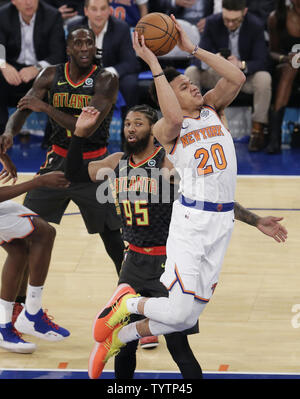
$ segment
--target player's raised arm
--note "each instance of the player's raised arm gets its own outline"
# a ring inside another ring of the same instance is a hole
[[[192,43],[188,36],[180,25],[176,20],[173,14],[172,17],[173,20],[179,33],[178,46],[183,50],[193,55],[212,68],[222,77],[213,89],[204,95],[204,104],[211,105],[218,110],[223,109],[231,103],[237,95],[245,81],[246,77],[242,71],[224,58],[203,49]]]
[[[70,145],[68,152],[65,170],[65,174],[68,180],[72,182],[83,182],[104,180],[109,173],[116,168],[117,165],[123,154],[122,152],[115,153],[101,160],[92,162],[89,163],[88,167],[84,165],[82,145],[84,139],[88,137],[99,119],[100,113],[95,107],[90,106],[88,107],[84,107],[76,123],[76,127]]]
[[[152,73],[156,88],[159,105],[163,116],[162,120],[158,121],[159,129],[156,129],[157,133],[155,135],[162,145],[168,144],[175,140],[181,129],[183,117],[181,108],[173,90],[167,80],[156,56],[145,44],[144,37],[141,35],[141,42],[139,42],[138,33],[134,31],[133,38],[133,46],[137,55],[147,63]]]

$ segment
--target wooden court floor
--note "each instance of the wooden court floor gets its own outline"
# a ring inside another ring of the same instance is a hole
[[[300,249],[299,233],[300,217],[300,177],[245,177],[239,176],[237,186],[237,201],[261,215],[283,216],[289,234],[287,243],[279,244],[252,227],[237,221],[231,242],[224,263],[218,286],[213,297],[200,318],[200,333],[190,337],[190,344],[205,373],[224,369],[233,372],[300,373],[300,347],[299,342],[300,328]],[[61,368],[86,370],[90,351],[93,345],[91,329],[94,316],[111,295],[117,283],[117,275],[98,235],[88,235],[76,206],[70,204],[60,226],[57,226],[57,236],[43,298],[43,306],[55,317],[55,321],[71,331],[70,337],[60,343],[51,343],[27,336],[24,338],[38,344],[37,352],[29,355],[10,353],[0,349],[0,368],[51,369]],[[137,370],[159,370],[178,371],[165,346],[164,338],[160,337],[160,345],[152,350],[138,349]],[[5,258],[5,251],[0,250],[0,271]],[[111,359],[106,366],[107,370],[113,370],[113,363]],[[29,178],[21,175],[20,181]],[[22,196],[15,200],[21,202]]]

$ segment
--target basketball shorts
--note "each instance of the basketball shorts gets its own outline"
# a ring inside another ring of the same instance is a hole
[[[216,286],[225,254],[232,234],[234,223],[234,214],[233,210],[226,212],[212,212],[189,208],[183,205],[176,200],[173,205],[173,209],[168,238],[166,247],[167,251],[167,258],[165,271],[161,277],[161,281],[167,288],[170,291],[175,284],[179,284],[183,293],[189,295],[193,295],[195,299],[205,303],[208,302],[213,293]]]
[[[117,214],[115,204],[109,202],[102,204],[97,201],[97,190],[100,183],[87,182],[89,183],[71,183],[69,187],[62,189],[42,187],[29,191],[26,196],[24,201],[24,205],[41,216],[46,221],[59,224],[70,201],[72,201],[77,205],[79,209],[88,232],[91,234],[103,232],[105,225],[111,230],[118,230],[121,226],[121,219]],[[54,152],[48,152],[45,164],[41,167],[39,173],[42,174],[52,171],[59,170],[64,171],[66,158]],[[87,164],[91,161],[104,158],[103,156],[83,161]]]
[[[32,222],[31,218],[37,215],[24,206],[19,204],[12,201],[5,201],[0,203],[0,245],[7,243],[15,239],[21,239],[26,237],[32,233],[35,228]]]
[[[135,290],[138,293],[142,296],[149,297],[168,297],[168,291],[164,285],[160,281],[160,277],[164,271],[166,259],[166,255],[150,255],[142,254],[131,250],[125,251],[124,260],[121,269],[118,284],[126,283],[132,286]],[[199,331],[198,323],[193,327],[182,332],[187,335],[198,333]],[[131,315],[131,321],[141,320],[144,316],[136,315]]]

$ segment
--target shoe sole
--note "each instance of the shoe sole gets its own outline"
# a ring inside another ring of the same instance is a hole
[[[155,348],[160,344],[156,343],[151,343],[147,344],[144,344],[140,345],[142,349],[153,349]]]
[[[107,337],[107,336],[104,338],[99,335],[99,331],[97,334],[97,322],[99,318],[99,317],[105,309],[111,306],[118,300],[122,298],[124,295],[129,294],[136,294],[135,290],[129,285],[125,283],[123,283],[119,285],[117,289],[112,296],[105,306],[98,312],[94,320],[92,330],[92,334],[96,342],[103,342]],[[124,291],[121,296],[121,294],[120,294],[123,289]],[[126,292],[125,288],[127,288]]]
[[[90,379],[98,379],[100,376],[103,370],[105,364],[103,364],[103,366],[101,370],[97,370],[97,374],[93,374],[93,369],[94,365],[93,365],[95,357],[98,351],[98,349],[101,344],[101,343],[96,342],[94,346],[89,358],[88,369],[88,374]]]
[[[32,344],[32,346],[30,347],[25,347],[25,346],[17,348],[10,347],[10,345],[8,346],[4,345],[2,341],[0,344],[0,348],[1,348],[10,352],[24,354],[29,354],[33,353],[36,349],[36,345]]]

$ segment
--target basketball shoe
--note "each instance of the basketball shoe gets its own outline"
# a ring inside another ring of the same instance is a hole
[[[9,351],[19,353],[33,353],[36,349],[36,345],[33,343],[27,342],[22,339],[16,330],[11,322],[5,324],[0,324],[0,347]]]
[[[22,311],[24,307],[24,303],[15,302],[14,304],[12,316],[12,323],[14,327],[14,324],[19,315]]]
[[[117,355],[122,347],[126,345],[120,341],[118,337],[118,332],[129,322],[127,321],[117,325],[115,328],[105,340],[104,342],[99,343],[97,342],[94,346],[92,351],[90,355],[88,367],[88,374],[91,379],[98,379],[101,375],[106,363],[111,357]]]
[[[97,315],[94,321],[93,326],[93,336],[96,342],[103,342],[110,335],[114,328],[114,326],[130,315],[126,307],[126,303],[122,308],[126,308],[124,313],[117,313],[121,317],[116,317],[112,324],[110,320],[115,313],[119,310],[121,301],[123,304],[123,299],[127,299],[131,297],[137,296],[135,290],[129,285],[124,283],[119,285],[113,295],[107,303],[101,310]]]
[[[141,337],[139,341],[141,348],[146,349],[152,349],[158,346],[159,343],[158,338],[157,336],[149,336],[145,337]]]
[[[70,335],[69,331],[63,328],[52,322],[46,312],[41,309],[34,315],[29,314],[24,308],[18,317],[14,325],[17,330],[22,333],[32,335],[45,340],[50,341],[59,341],[65,338]]]

